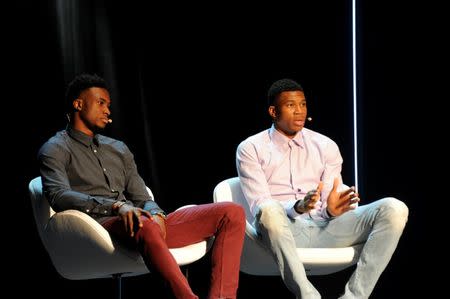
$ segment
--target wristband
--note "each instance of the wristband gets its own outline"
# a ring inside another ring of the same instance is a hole
[[[334,216],[329,212],[327,208],[325,208],[326,213],[329,217],[331,219],[337,217],[335,216]]]
[[[305,205],[304,207],[305,202],[304,199],[300,199],[302,200],[299,200],[295,203],[293,207],[294,207],[295,212],[299,213],[297,214],[302,214],[306,212],[305,209]],[[296,208],[300,209],[304,210],[302,211],[296,210],[298,209]],[[301,204],[301,208],[297,206],[300,206]]]
[[[152,211],[150,212],[152,216],[159,216],[163,218],[164,219],[166,219],[166,214],[164,212],[160,211]]]

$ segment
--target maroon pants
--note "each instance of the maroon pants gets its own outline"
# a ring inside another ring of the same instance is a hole
[[[176,248],[202,241],[210,237],[215,236],[214,244],[212,250],[212,265],[210,289],[208,298],[212,299],[223,298],[232,299],[236,298],[239,276],[240,259],[244,236],[245,226],[245,213],[242,207],[233,203],[215,203],[194,206],[175,211],[167,215],[166,226],[167,230],[166,239],[162,237],[161,229],[157,223],[146,217],[140,217],[143,225],[131,238],[125,231],[124,226],[119,217],[110,218],[102,224],[111,234],[127,243],[132,242],[140,252],[148,268],[159,273],[169,284],[176,298],[198,298],[192,291],[185,277],[170,252],[168,248]]]

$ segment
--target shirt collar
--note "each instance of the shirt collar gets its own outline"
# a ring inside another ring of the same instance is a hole
[[[68,135],[77,141],[88,147],[93,143],[97,146],[99,146],[98,137],[98,135],[97,134],[92,137],[88,135],[87,135],[80,131],[75,129],[69,125],[68,125],[66,129],[66,130],[68,133]]]
[[[287,147],[290,141],[292,141],[291,143],[301,147],[304,148],[304,139],[303,132],[301,131],[297,132],[297,134],[292,139],[279,132],[279,131],[275,129],[274,125],[273,124],[269,131],[269,134],[273,143],[280,146]]]

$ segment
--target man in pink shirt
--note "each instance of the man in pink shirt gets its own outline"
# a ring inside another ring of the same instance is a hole
[[[308,280],[303,266],[296,252],[296,247],[344,247],[361,243],[365,244],[354,272],[345,287],[345,292],[341,298],[368,298],[396,248],[408,218],[408,207],[402,202],[389,196],[366,205],[358,206],[359,196],[353,187],[349,188],[342,183],[341,170],[343,161],[337,144],[329,138],[304,127],[307,116],[307,108],[305,95],[301,85],[291,79],[282,79],[273,83],[268,92],[269,107],[268,111],[273,121],[272,127],[248,138],[239,145],[237,151],[237,168],[243,192],[255,217],[255,226],[263,243],[273,254],[278,264],[283,279],[288,288],[299,298],[320,298],[320,294]]]

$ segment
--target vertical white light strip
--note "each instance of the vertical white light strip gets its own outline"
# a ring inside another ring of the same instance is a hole
[[[353,127],[354,149],[354,185],[359,192],[358,185],[358,150],[357,127],[357,82],[356,77],[357,79],[356,56],[356,0],[352,0],[352,73],[353,95]]]

